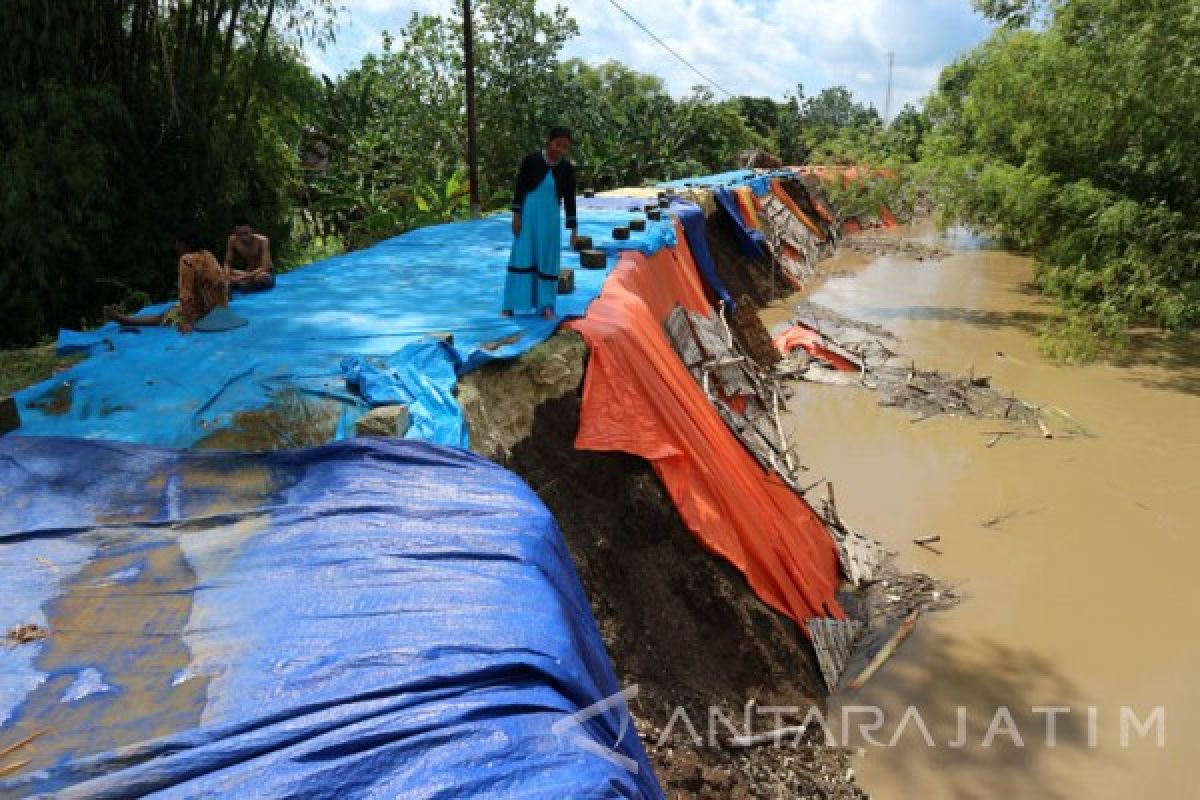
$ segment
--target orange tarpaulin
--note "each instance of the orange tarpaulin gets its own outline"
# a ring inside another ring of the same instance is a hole
[[[812,356],[824,359],[833,365],[837,370],[857,372],[860,368],[844,357],[833,352],[824,346],[823,337],[817,332],[800,324],[796,324],[788,328],[773,340],[775,347],[785,355],[798,348],[802,348]]]
[[[752,190],[747,186],[742,186],[731,190],[738,204],[743,220],[748,228],[754,230],[762,230],[758,217],[758,208]]]
[[[808,165],[787,167],[792,171],[802,175],[815,176],[825,183],[839,182],[843,188],[848,188],[851,184],[863,181],[871,177],[878,176],[890,180],[895,180],[898,174],[887,168],[870,169],[855,167]],[[899,223],[890,208],[885,204],[878,210],[882,227],[889,229],[899,227]],[[851,217],[843,222],[843,232],[850,234],[860,232],[864,227],[858,219]],[[818,205],[818,213],[828,222],[832,223],[832,218]]]
[[[835,598],[840,571],[834,545],[821,520],[804,500],[758,464],[726,426],[673,349],[661,326],[676,303],[699,313],[710,313],[699,277],[680,234],[681,246],[649,256],[627,251],[583,319],[566,323],[583,334],[591,350],[576,445],[579,449],[628,452],[650,460],[687,526],[706,548],[735,565],[762,601],[800,623],[817,615],[844,616]]]
[[[820,240],[824,240],[826,236],[825,232],[810,219],[799,207],[777,179],[772,179],[770,183],[772,192],[785,206],[796,217]]]

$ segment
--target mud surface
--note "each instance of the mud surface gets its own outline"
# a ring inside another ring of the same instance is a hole
[[[800,383],[790,405],[793,435],[815,474],[833,479],[847,521],[880,537],[904,565],[950,578],[969,598],[952,613],[926,617],[892,660],[861,691],[839,698],[829,716],[854,715],[850,724],[872,722],[856,706],[878,707],[885,716],[872,744],[855,732],[849,744],[866,746],[867,756],[856,765],[865,788],[879,798],[1192,798],[1200,778],[1200,695],[1192,685],[1200,666],[1192,619],[1200,600],[1193,564],[1200,552],[1196,531],[1200,440],[1200,343],[1135,331],[1133,348],[1117,363],[1061,368],[1038,355],[1035,333],[1052,308],[1028,288],[1032,267],[1026,258],[983,248],[966,237],[928,241],[955,252],[935,266],[904,257],[845,253],[828,267],[836,275],[808,296],[844,314],[882,325],[898,334],[916,362],[960,375],[972,369],[1030,402],[1055,404],[1095,435],[1074,438],[1004,437],[989,448],[996,422],[940,416],[915,425],[869,392]],[[1128,726],[1122,744],[1122,708],[1143,722],[1159,707],[1165,721],[1163,743]],[[933,747],[912,723],[894,737],[910,705],[928,729]],[[983,744],[1001,708],[1010,712],[1019,745],[1003,718],[988,745]],[[1044,707],[1062,706],[1051,746]],[[939,534],[935,550],[916,546],[912,539]],[[787,302],[766,315],[789,313]]]
[[[342,409],[341,405],[335,401],[307,395],[295,390],[285,390],[276,395],[273,401],[264,408],[236,413],[231,426],[215,430],[192,446],[196,450],[270,451],[318,446],[334,440]]]
[[[475,439],[473,447],[521,475],[553,512],[563,532],[622,686],[638,685],[638,697],[629,703],[661,780],[672,798],[859,797],[848,780],[849,757],[840,751],[786,746],[731,747],[723,736],[708,744],[709,706],[739,720],[746,702],[807,710],[823,693],[813,654],[806,638],[792,622],[762,605],[733,567],[707,553],[684,527],[649,463],[625,454],[575,451],[573,443],[578,426],[585,348],[577,334],[564,331],[519,361],[488,366],[465,378],[459,392]],[[704,742],[696,746],[686,726],[668,724],[676,708],[682,708]]]

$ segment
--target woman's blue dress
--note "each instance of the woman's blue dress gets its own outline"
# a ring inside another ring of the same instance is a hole
[[[538,312],[555,307],[561,260],[562,235],[560,204],[553,172],[549,172],[537,189],[525,196],[521,218],[521,229],[512,246],[504,292],[503,310],[514,312],[533,311]]]

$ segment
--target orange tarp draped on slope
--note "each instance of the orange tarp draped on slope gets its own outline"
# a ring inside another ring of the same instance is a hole
[[[751,188],[747,186],[733,188],[732,193],[737,201],[741,215],[747,227],[753,230],[761,230],[761,225],[758,216],[757,204]]]
[[[826,236],[825,232],[802,211],[791,196],[777,179],[772,179],[770,183],[772,194],[781,201],[796,218],[800,220],[819,241],[823,241]]]
[[[582,450],[623,451],[650,460],[687,526],[706,548],[735,565],[762,601],[799,623],[814,615],[844,616],[835,598],[839,569],[833,542],[820,519],[806,502],[758,464],[731,433],[676,354],[663,331],[663,323],[676,303],[699,313],[710,313],[703,289],[680,232],[678,249],[665,249],[650,257],[632,251],[624,254],[584,319],[567,323],[582,334],[591,348],[576,446]]]

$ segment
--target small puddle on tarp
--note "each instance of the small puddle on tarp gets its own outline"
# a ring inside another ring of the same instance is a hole
[[[96,530],[89,535],[96,552],[79,570],[62,582],[59,594],[44,605],[46,638],[23,646],[39,648],[32,667],[45,678],[17,704],[0,731],[0,776],[10,779],[151,740],[199,726],[204,713],[211,677],[194,668],[197,655],[189,646],[187,630],[195,626],[197,578],[188,534],[197,532],[222,543],[204,559],[205,580],[212,581],[236,554],[240,544],[266,527],[264,518],[239,512],[261,506],[280,480],[258,466],[237,465],[231,458],[228,469],[216,472],[182,463],[145,483],[143,491],[131,490],[131,512],[97,520]],[[162,498],[158,508],[135,507],[151,494]],[[30,567],[60,570],[49,563]]]

